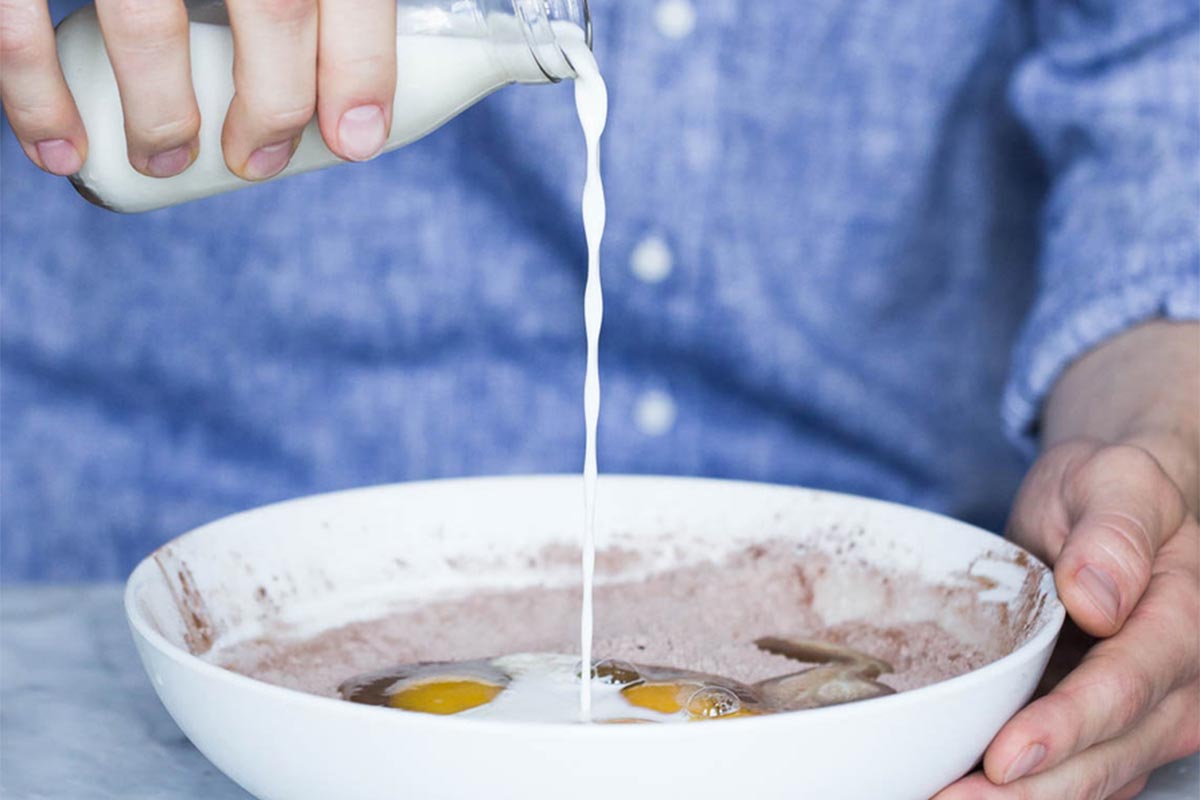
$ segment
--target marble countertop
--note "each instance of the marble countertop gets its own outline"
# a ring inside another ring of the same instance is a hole
[[[0,797],[16,800],[129,800],[250,800],[251,796],[219,772],[185,738],[158,701],[141,668],[124,619],[119,585],[108,584],[83,586],[13,586],[0,589]],[[1157,771],[1142,800],[1195,800],[1200,794],[1200,758],[1193,756]]]

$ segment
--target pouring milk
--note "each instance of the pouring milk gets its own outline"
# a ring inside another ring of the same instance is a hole
[[[600,404],[598,345],[603,312],[599,252],[607,215],[599,165],[599,142],[607,119],[607,91],[588,43],[586,5],[564,0],[569,9],[578,9],[578,19],[550,19],[544,14],[554,4],[535,0],[511,0],[513,14],[487,13],[490,6],[507,5],[510,0],[471,0],[456,7],[473,11],[466,25],[487,24],[472,35],[454,34],[454,11],[443,9],[445,32],[429,26],[429,12],[439,10],[440,2],[402,0],[398,3],[397,80],[391,133],[384,150],[392,150],[422,137],[491,92],[513,82],[540,83],[575,77],[575,103],[586,143],[587,174],[581,200],[587,249],[587,272],[584,301],[587,350],[584,392],[585,450],[583,471],[584,503],[581,565],[582,593],[580,628],[581,673],[579,699],[580,720],[591,719],[594,541],[597,476],[596,436]],[[199,157],[185,172],[169,178],[151,178],[135,171],[128,162],[120,97],[93,6],[84,7],[64,20],[57,30],[58,55],[90,139],[87,161],[71,181],[86,198],[113,210],[132,213],[160,208],[252,185],[227,170],[220,145],[224,116],[234,92],[232,76],[233,43],[222,5],[207,5],[190,9],[190,44],[193,84],[202,118]],[[306,128],[290,165],[274,179],[341,163],[323,142],[315,118]],[[405,9],[422,13],[406,21]]]

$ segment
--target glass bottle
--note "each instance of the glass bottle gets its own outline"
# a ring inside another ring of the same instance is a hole
[[[548,83],[574,77],[574,70],[563,48],[567,37],[583,38],[590,47],[590,22],[586,0],[397,0],[397,82],[391,131],[383,150],[392,150],[419,139],[492,92],[513,83]],[[212,1],[188,4],[193,85],[201,115],[198,158],[184,173],[163,179],[141,175],[128,162],[120,97],[93,6],[86,6],[63,20],[57,31],[59,57],[67,80],[80,111],[89,140],[86,163],[70,180],[82,195],[94,203],[119,212],[141,212],[254,185],[233,174],[225,164],[221,146],[221,129],[234,90],[232,75],[233,43],[224,4]],[[341,163],[323,142],[314,117],[305,130],[290,165],[273,179]]]

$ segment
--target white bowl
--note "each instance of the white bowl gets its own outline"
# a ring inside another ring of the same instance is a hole
[[[281,503],[222,519],[176,539],[140,564],[128,581],[125,602],[136,645],[158,695],[185,734],[218,768],[259,798],[278,800],[560,798],[607,800],[672,797],[924,799],[971,768],[1001,725],[1029,699],[1046,664],[1064,616],[1048,570],[997,536],[945,517],[892,504],[842,495],[769,485],[694,479],[602,476],[599,494],[598,542],[660,554],[654,568],[669,566],[688,552],[714,558],[755,541],[783,539],[820,549],[828,542],[854,540],[854,559],[911,570],[932,583],[975,586],[1005,614],[1015,645],[1009,654],[973,672],[923,688],[849,705],[715,723],[627,726],[487,722],[405,713],[300,693],[229,672],[204,659],[210,650],[282,627],[295,635],[381,614],[401,603],[469,590],[578,579],[568,565],[553,576],[532,568],[524,557],[558,541],[576,544],[583,510],[580,477],[556,476],[439,481],[354,490]],[[951,628],[969,624],[928,602],[877,609],[879,598],[857,596],[852,583],[817,598],[825,614],[880,613],[911,621],[930,617]],[[466,558],[481,566],[468,577],[446,563]]]

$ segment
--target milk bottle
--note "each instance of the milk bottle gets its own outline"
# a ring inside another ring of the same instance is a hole
[[[576,76],[567,52],[580,42],[588,43],[590,34],[586,0],[397,0],[397,81],[391,133],[384,150],[396,149],[425,135],[493,91],[513,83],[549,83]],[[234,91],[232,74],[233,44],[225,8],[220,2],[189,3],[191,63],[194,88],[202,119],[199,157],[184,173],[168,178],[152,178],[136,172],[128,163],[120,97],[93,6],[82,8],[59,24],[57,39],[60,61],[90,140],[84,167],[70,180],[91,201],[120,212],[141,212],[253,185],[231,173],[225,165],[220,142],[224,118]],[[341,163],[322,141],[315,117],[305,130],[290,164],[277,178]]]

